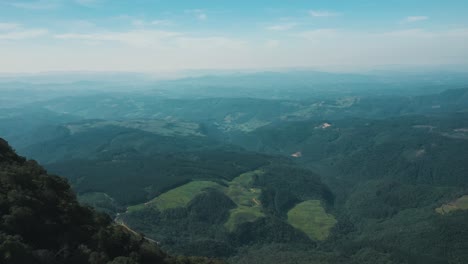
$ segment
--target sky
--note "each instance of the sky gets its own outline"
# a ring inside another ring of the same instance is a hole
[[[193,69],[269,69],[273,68],[364,69],[388,65],[423,66],[468,65],[468,0],[388,0],[384,1],[366,0],[249,0],[131,0],[0,0],[0,72],[96,71],[160,72]]]

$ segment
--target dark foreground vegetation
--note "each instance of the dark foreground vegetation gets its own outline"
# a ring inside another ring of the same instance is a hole
[[[143,236],[134,235],[121,226],[114,224],[109,216],[79,204],[73,192],[65,179],[57,176],[48,175],[46,171],[34,161],[30,161],[16,155],[4,139],[0,139],[0,213],[1,217],[0,228],[0,263],[10,264],[43,263],[123,263],[218,263],[201,258],[172,257],[161,251],[155,243],[147,241]]]

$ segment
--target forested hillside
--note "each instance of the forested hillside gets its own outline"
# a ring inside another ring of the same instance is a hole
[[[94,263],[118,261],[143,263],[154,254],[169,262],[190,260],[168,257],[159,248],[171,255],[216,258],[231,263],[314,263],[321,264],[350,263],[427,264],[468,263],[468,165],[468,90],[464,88],[464,76],[455,74],[447,81],[434,76],[387,79],[382,76],[341,75],[299,72],[277,76],[271,73],[225,77],[204,77],[161,82],[133,92],[86,91],[76,96],[51,94],[40,99],[18,97],[15,107],[0,107],[0,131],[21,154],[35,159],[50,172],[65,177],[71,186],[61,178],[45,176],[46,172],[33,162],[18,158],[5,146],[4,172],[21,176],[4,178],[7,188],[1,202],[6,204],[3,237],[14,244],[27,253],[18,255],[39,261],[78,263],[100,256]],[[44,234],[59,226],[64,226],[52,236]],[[121,249],[115,238],[130,246]],[[148,240],[132,233],[129,229],[145,235]],[[81,203],[107,215],[102,214],[77,204]],[[56,207],[61,208],[59,215],[52,215]],[[257,88],[248,86],[253,79]],[[239,90],[225,90],[232,86]]]
[[[79,204],[66,180],[57,176],[48,175],[46,171],[35,162],[16,155],[5,140],[0,139],[0,213],[2,217],[0,223],[0,262],[5,264],[48,263],[128,263],[215,263],[217,262],[199,258],[178,258],[167,255],[154,243],[146,240],[143,236],[133,234],[123,227],[113,223],[109,216]]]

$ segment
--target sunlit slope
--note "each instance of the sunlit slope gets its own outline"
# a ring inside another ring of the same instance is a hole
[[[461,197],[450,203],[444,204],[441,206],[435,209],[436,212],[440,214],[447,214],[455,211],[462,210],[468,210],[468,195],[465,195]]]
[[[186,246],[178,248],[176,252],[187,253],[194,244],[213,243],[220,243],[221,252],[229,252],[233,246],[254,241],[258,243],[275,242],[294,242],[311,243],[328,239],[331,229],[336,223],[335,217],[325,211],[325,206],[330,205],[333,200],[333,196],[321,182],[318,176],[306,170],[279,163],[274,165],[264,166],[248,172],[242,173],[231,180],[195,180],[164,192],[148,202],[128,207],[126,213],[121,216],[127,224],[136,230],[147,233],[153,238],[170,244],[176,231],[178,240],[184,240]],[[197,243],[190,239],[197,236]]]
[[[228,187],[224,192],[236,203],[237,207],[231,210],[230,213],[229,218],[225,224],[225,227],[232,232],[239,224],[246,222],[252,222],[260,218],[265,216],[262,209],[261,203],[259,199],[261,193],[261,189],[253,187],[253,177],[265,173],[261,170],[251,171],[253,172],[244,173],[230,182]]]
[[[81,194],[88,192],[104,192],[111,196],[121,205],[128,206],[143,203],[165,192],[194,180],[224,180],[229,181],[241,174],[269,163],[270,158],[264,155],[235,150],[226,147],[222,149],[180,152],[176,147],[174,151],[169,150],[165,153],[146,155],[147,150],[152,152],[151,148],[158,150],[158,145],[154,142],[147,141],[148,145],[143,144],[140,151],[140,147],[130,148],[125,147],[119,150],[102,152],[102,156],[97,159],[77,159],[49,164],[47,168],[52,172],[61,174],[67,177],[77,191]],[[131,140],[139,142],[137,137]]]
[[[325,240],[329,235],[331,229],[337,222],[334,216],[330,214],[327,214],[320,201],[318,200],[308,200],[296,205],[295,207],[288,212],[288,222],[294,227],[302,231],[308,235],[311,239],[320,240]]]
[[[242,174],[229,182],[225,182],[222,184],[211,181],[193,181],[176,188],[172,189],[145,203],[128,207],[129,212],[152,208],[156,210],[163,211],[180,207],[186,207],[191,201],[204,192],[211,190],[218,190],[222,192],[234,202],[236,207],[230,211],[229,217],[225,224],[226,228],[232,231],[240,224],[247,222],[252,222],[265,215],[262,211],[262,207],[258,197],[261,193],[261,189],[252,187],[253,177],[264,172],[260,170],[256,170]]]
[[[141,205],[137,205],[128,207],[128,211],[137,210],[143,207],[152,207],[159,210],[163,210],[180,207],[185,207],[192,200],[198,195],[206,189],[211,188],[215,188],[220,189],[223,187],[215,182],[207,181],[194,181],[168,191],[160,195],[152,200]]]

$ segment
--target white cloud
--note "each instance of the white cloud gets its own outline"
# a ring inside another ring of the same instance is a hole
[[[144,26],[146,24],[143,20],[137,19],[138,20],[133,20],[132,23],[132,25],[137,26]]]
[[[309,13],[311,16],[316,17],[334,17],[339,16],[342,14],[335,12],[334,12],[323,10],[310,10]]]
[[[285,31],[289,30],[293,28],[298,24],[294,23],[283,23],[285,24],[280,24],[274,25],[267,27],[267,30],[276,31]]]
[[[181,35],[173,39],[175,40],[169,44],[174,45],[175,50],[181,51],[181,49],[192,50],[196,50],[202,54],[204,53],[208,53],[211,51],[232,50],[240,50],[247,47],[247,42],[243,40],[234,39],[225,37],[216,36],[200,37],[196,37],[184,35]],[[199,58],[202,59],[202,57]]]
[[[335,37],[339,34],[337,29],[316,29],[315,30],[305,31],[298,34],[297,35],[302,38],[309,40],[323,40],[324,38],[328,38]]]
[[[280,39],[268,39],[258,35],[253,38],[241,37],[225,37],[220,34],[208,35],[197,35],[193,32],[177,32],[158,30],[140,30],[97,32],[84,34],[78,33],[57,34],[48,43],[25,41],[20,45],[9,41],[0,41],[0,71],[7,71],[88,70],[154,71],[191,69],[224,69],[286,67],[316,67],[325,68],[341,65],[343,70],[393,64],[404,65],[435,65],[465,63],[468,59],[468,50],[465,46],[468,41],[468,28],[458,28],[442,31],[415,29],[375,32],[326,28],[306,31],[295,34],[286,34]],[[27,37],[18,35],[8,35],[9,40]]]
[[[153,25],[160,26],[167,26],[172,24],[172,22],[168,20],[155,20],[151,21],[152,26]]]
[[[35,38],[45,35],[49,32],[48,31],[44,29],[34,29],[30,30],[21,30],[9,31],[5,33],[0,33],[0,40],[19,40]]]
[[[77,28],[84,29],[88,29],[88,30],[96,27],[96,24],[90,21],[86,20],[76,20],[71,22],[72,27]]]
[[[134,31],[120,32],[108,32],[104,33],[84,34],[74,33],[60,34],[53,36],[57,39],[64,40],[92,41],[96,41],[101,42],[108,41],[121,43],[137,47],[145,47],[157,44],[163,40],[166,40],[181,35],[180,33],[167,31],[151,30],[132,30]]]
[[[298,37],[306,40],[306,42],[301,42],[301,48],[297,48],[297,52],[302,51],[305,63],[309,60],[311,64],[323,65],[330,64],[343,65],[347,64],[352,67],[395,64],[402,65],[412,65],[416,64],[423,65],[450,64],[464,63],[463,61],[468,59],[468,50],[463,44],[468,42],[468,32],[463,29],[446,31],[432,31],[420,29],[401,30],[397,31],[376,32],[356,31],[333,29],[319,29],[300,33]],[[298,56],[297,61],[302,60]]]
[[[192,14],[199,20],[203,21],[208,19],[208,16],[204,10],[200,9],[194,9],[190,10],[185,10],[186,13]]]
[[[0,31],[7,31],[16,29],[20,27],[20,24],[14,23],[0,23]]]
[[[147,21],[140,19],[136,19],[132,21],[132,25],[139,27],[148,26],[168,26],[172,24],[172,22],[168,20],[157,20]]]
[[[60,4],[60,2],[56,0],[39,0],[35,1],[27,1],[29,2],[21,1],[12,1],[8,4],[17,8],[25,9],[38,10],[44,10],[53,9],[57,8]]]
[[[265,43],[265,47],[269,48],[271,49],[276,48],[280,46],[280,41],[278,40],[267,40]]]
[[[197,15],[197,18],[200,20],[206,20],[207,19],[207,15],[205,13],[201,13]]]
[[[99,43],[104,44],[107,42],[113,42],[118,44],[122,44],[122,47],[128,46],[142,48],[173,50],[177,52],[184,50],[190,51],[197,50],[193,55],[198,56],[200,55],[200,50],[207,50],[204,52],[209,52],[209,50],[216,49],[221,47],[225,49],[238,49],[245,46],[246,42],[242,40],[238,40],[224,37],[216,36],[198,37],[178,32],[155,30],[132,30],[134,31],[120,32],[112,32],[88,34],[71,33],[55,35],[54,37],[59,40],[66,41],[79,41],[85,43],[92,43],[95,45]],[[106,48],[109,44],[105,44]]]
[[[45,35],[49,32],[45,29],[27,29],[23,28],[21,24],[15,23],[0,23],[0,40],[18,40],[35,38],[41,36]]]
[[[468,28],[463,28],[459,29],[455,29],[449,30],[447,31],[447,35],[453,37],[468,37]]]
[[[428,38],[437,37],[437,33],[432,32],[419,29],[415,28],[417,29],[398,30],[394,31],[389,31],[380,33],[376,33],[372,35],[377,36],[390,37],[397,38],[415,38],[413,37],[420,38]]]
[[[409,23],[417,22],[427,20],[430,18],[427,16],[409,16],[405,18],[402,22]]]

